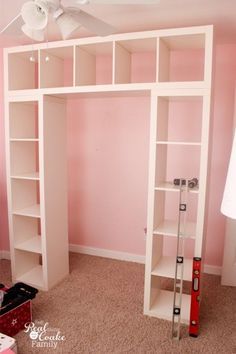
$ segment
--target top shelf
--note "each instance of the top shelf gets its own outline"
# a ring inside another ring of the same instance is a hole
[[[202,86],[207,85],[209,68],[205,66],[205,58],[211,49],[210,41],[211,27],[205,26],[186,29],[175,29],[167,31],[153,31],[109,36],[102,39],[91,38],[34,45],[34,50],[29,46],[7,50],[8,58],[8,91],[63,87],[76,87],[92,85],[107,85],[151,83],[194,82],[201,82]]]

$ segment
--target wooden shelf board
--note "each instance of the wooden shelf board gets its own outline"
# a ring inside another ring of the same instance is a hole
[[[33,217],[40,218],[40,206],[38,203],[37,205],[33,205],[19,210],[15,210],[14,209],[13,214],[18,215]]]
[[[156,144],[159,145],[177,145],[194,146],[201,146],[201,143],[200,142],[196,142],[182,141],[157,141]]]
[[[158,88],[161,89],[171,89],[169,90],[176,89],[192,89],[190,88],[198,89],[202,89],[205,87],[207,87],[207,83],[203,80],[195,80],[191,81],[162,81],[158,82]],[[197,94],[192,91],[187,94],[185,94],[183,95],[185,100],[187,96],[199,96],[204,95],[204,93],[200,94]],[[176,95],[176,93],[173,92],[172,94],[167,94],[168,97],[175,97]],[[177,97],[178,95],[179,97],[179,93],[177,93]]]
[[[178,192],[179,192],[179,186],[177,186],[170,182],[160,182],[155,188],[155,190],[165,191]],[[191,193],[199,193],[199,191],[198,187],[193,187],[195,188],[190,188],[187,190]]]
[[[42,254],[42,248],[41,241],[41,237],[37,235],[27,240],[16,244],[15,247],[17,249],[32,252]]]
[[[11,137],[10,142],[37,142],[40,140],[37,138],[12,138]]]
[[[157,264],[156,264],[151,273],[153,275],[170,278],[174,279],[175,275],[176,258],[175,257],[163,256]],[[187,281],[192,281],[192,259],[189,259],[185,258],[184,261],[184,270],[183,279]],[[180,274],[178,274],[179,279],[180,278]],[[180,266],[179,269],[180,271]]]
[[[177,234],[178,226],[177,221],[168,220],[164,220],[163,222],[159,224],[157,228],[153,231],[153,234],[171,236],[177,236]],[[186,238],[195,238],[196,230],[196,223],[194,222],[187,222],[186,225]]]
[[[173,299],[174,293],[170,291],[164,290],[160,290],[160,291],[149,311],[150,315],[167,320],[172,321],[173,303]],[[186,294],[182,294],[181,318],[181,323],[189,324],[190,314],[190,310],[191,296]]]
[[[43,269],[41,265],[39,265],[33,268],[29,271],[25,273],[20,276],[16,277],[16,280],[20,282],[23,282],[39,289],[43,289],[43,283],[44,285],[43,278]]]
[[[188,92],[187,96],[204,96],[204,89],[207,88],[207,84],[203,81],[195,81],[189,82],[162,82],[156,83],[152,82],[148,83],[138,83],[116,84],[108,84],[94,85],[80,86],[58,87],[44,88],[34,89],[12,90],[8,90],[8,96],[12,102],[24,101],[24,94],[28,97],[32,95],[44,94],[45,95],[52,95],[64,97],[71,97],[72,94],[77,94],[81,97],[113,97],[125,95],[126,96],[130,94],[130,96],[137,95],[146,96],[150,96],[152,89],[168,89],[170,90],[167,96],[175,96],[177,92],[179,96],[183,90],[182,96],[184,94],[186,95],[186,90],[192,89]],[[166,93],[161,95],[166,97]],[[175,90],[179,89],[180,91]]]
[[[22,174],[12,175],[11,178],[18,179],[36,180],[37,180],[41,179],[39,177],[39,172],[31,172],[33,173],[28,173]]]

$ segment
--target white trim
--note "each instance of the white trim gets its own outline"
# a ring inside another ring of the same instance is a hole
[[[218,266],[211,265],[205,264],[204,267],[204,273],[215,275],[221,275],[222,269],[222,267]]]
[[[145,256],[136,254],[111,250],[96,248],[73,244],[69,244],[69,251],[71,252],[85,254],[93,256],[96,256],[108,258],[125,261],[129,261],[144,264],[145,262]],[[204,267],[204,273],[216,275],[221,275],[221,267],[212,265],[205,264]]]
[[[70,244],[69,247],[69,251],[72,252],[102,257],[120,260],[124,261],[128,261],[145,264],[145,256],[136,254],[129,253],[117,251],[98,248],[96,248],[84,246],[74,244]]]
[[[70,244],[69,247],[69,251],[71,252],[85,254],[93,256],[97,256],[102,257],[114,259],[118,260],[134,262],[144,264],[145,262],[145,256],[131,253],[115,251],[111,250],[97,248],[78,245],[74,244]],[[205,264],[204,267],[204,273],[215,275],[221,275],[221,267],[212,265]],[[0,250],[0,259],[5,259],[10,260],[10,251],[6,251],[2,250],[1,252]]]
[[[11,259],[10,255],[10,251],[6,251],[2,250],[1,252],[0,250],[0,260],[3,259],[10,260]]]

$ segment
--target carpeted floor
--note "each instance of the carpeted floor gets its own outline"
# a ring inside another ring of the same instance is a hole
[[[204,275],[203,280],[204,284],[201,307],[201,335],[197,338],[188,337],[187,327],[183,328],[182,338],[179,342],[171,340],[171,322],[148,317],[143,315],[143,299],[144,269],[143,265],[84,255],[70,254],[70,275],[57,286],[48,292],[40,292],[33,301],[33,318],[36,325],[41,326],[48,322],[46,335],[55,335],[59,329],[61,336],[65,336],[64,340],[53,339],[50,343],[56,343],[56,348],[50,347],[35,347],[40,341],[34,341],[29,337],[29,333],[21,332],[16,337],[19,354],[44,353],[72,354],[87,353],[105,354],[132,353],[159,353],[168,354],[173,353],[190,354],[207,353],[211,354],[236,353],[236,288],[228,287],[221,287],[219,276]],[[0,260],[0,282],[10,285],[10,261]],[[49,341],[41,341],[40,344],[44,343],[48,345]]]

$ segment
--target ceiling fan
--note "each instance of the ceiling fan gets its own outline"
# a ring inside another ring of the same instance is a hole
[[[159,3],[160,0],[72,0],[73,7],[66,7],[62,5],[62,0],[31,0],[24,3],[19,14],[4,28],[0,32],[0,34],[5,33],[5,34],[16,31],[20,28],[26,36],[36,41],[43,41],[45,38],[45,34],[48,24],[51,19],[58,25],[62,38],[65,39],[69,38],[72,33],[82,26],[89,30],[91,32],[101,36],[110,35],[116,31],[114,27],[93,16],[77,7],[75,7],[89,4],[124,5],[136,5],[140,4],[147,5]]]

